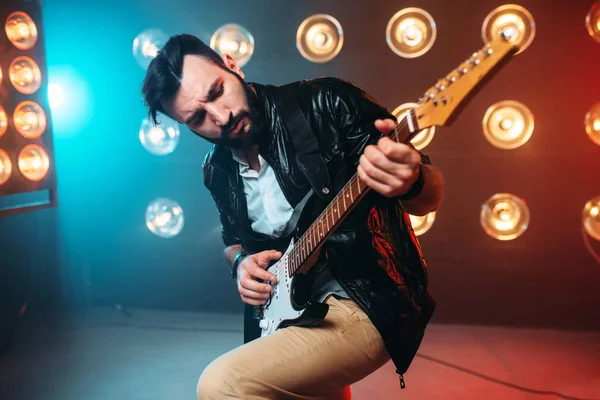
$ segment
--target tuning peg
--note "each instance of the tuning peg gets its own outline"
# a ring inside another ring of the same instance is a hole
[[[500,34],[501,38],[508,42],[513,38],[514,34],[513,30],[511,29],[506,29],[501,31]]]
[[[456,81],[458,79],[454,76],[449,76],[451,77],[446,77],[446,81],[448,82],[448,85],[450,85]]]
[[[457,71],[461,76],[466,74],[468,72],[468,68],[464,67],[462,68],[458,68]]]
[[[493,53],[493,49],[491,48],[487,48],[484,52],[484,57],[486,57],[486,58],[492,55]]]

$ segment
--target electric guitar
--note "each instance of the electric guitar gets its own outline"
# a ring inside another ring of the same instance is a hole
[[[292,325],[309,325],[325,317],[328,309],[326,304],[308,302],[305,287],[302,281],[317,259],[322,245],[370,190],[355,174],[301,236],[297,238],[293,237],[283,256],[266,270],[277,276],[277,283],[271,283],[272,288],[270,297],[266,304],[258,307],[262,337],[271,334],[277,329]],[[422,130],[432,126],[449,126],[474,94],[517,52],[518,46],[509,42],[509,37],[502,37],[486,45],[426,91],[415,107],[402,118],[389,136],[398,142],[407,143]]]

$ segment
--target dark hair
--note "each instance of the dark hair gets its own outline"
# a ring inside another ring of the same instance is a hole
[[[227,69],[221,57],[210,47],[197,37],[187,34],[180,34],[171,37],[148,66],[145,78],[143,82],[142,93],[145,105],[148,107],[148,115],[156,125],[157,123],[157,112],[167,114],[162,106],[161,101],[174,95],[181,85],[183,62],[184,56],[191,54],[204,57],[212,61],[223,69]]]

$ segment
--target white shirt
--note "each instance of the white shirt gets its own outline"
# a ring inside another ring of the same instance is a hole
[[[260,171],[257,172],[250,168],[243,151],[232,149],[233,159],[239,163],[239,173],[242,178],[247,203],[248,215],[253,231],[264,234],[274,238],[279,237],[284,230],[293,212],[293,209],[288,202],[280,188],[273,170],[269,164],[259,154]]]

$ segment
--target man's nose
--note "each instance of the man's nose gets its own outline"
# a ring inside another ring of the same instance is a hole
[[[214,121],[217,126],[221,127],[225,126],[229,122],[230,116],[230,112],[227,108],[214,104],[209,104],[211,105],[206,105],[206,109],[210,117]]]

